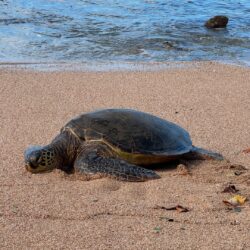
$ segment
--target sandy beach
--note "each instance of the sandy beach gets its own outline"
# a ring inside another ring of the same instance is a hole
[[[207,62],[191,64],[181,68],[175,67],[159,71],[121,72],[44,72],[15,69],[0,69],[0,102],[1,108],[0,119],[0,245],[0,249],[250,249],[250,154],[241,153],[244,148],[250,148],[250,69],[236,66]],[[106,178],[89,181],[78,180],[59,170],[44,174],[32,174],[27,172],[24,167],[23,151],[30,145],[47,145],[67,121],[80,113],[109,107],[138,109],[177,123],[189,131],[194,145],[219,152],[228,160],[220,162],[210,161],[192,161],[186,162],[190,174],[184,174],[173,164],[167,164],[156,171],[162,178],[141,183],[121,182]],[[240,194],[249,199],[240,209],[232,209],[224,204],[223,200],[231,198],[234,194],[221,192],[231,183],[235,185]],[[156,206],[169,207],[177,205],[187,207],[190,211],[181,213],[175,210],[155,209]]]

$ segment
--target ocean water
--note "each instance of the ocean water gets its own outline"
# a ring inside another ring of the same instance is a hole
[[[160,62],[214,60],[250,65],[250,0],[227,0],[223,1],[209,0],[204,1],[194,0],[128,0],[124,1],[112,0],[28,0],[0,0],[0,63],[7,63],[85,63],[110,62],[114,63],[131,62]],[[225,15],[229,17],[229,22],[226,29],[209,30],[204,27],[204,22],[215,15]]]

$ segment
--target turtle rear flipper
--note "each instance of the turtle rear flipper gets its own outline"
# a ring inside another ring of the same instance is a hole
[[[218,161],[224,160],[224,157],[220,154],[216,152],[211,151],[201,148],[193,146],[193,147],[189,153],[184,154],[184,158],[194,160],[220,160]]]
[[[75,171],[81,174],[88,176],[95,175],[95,174],[103,176],[108,176],[119,180],[128,181],[147,181],[145,180],[160,178],[154,171],[137,166],[129,163],[119,158],[117,158],[113,155],[107,150],[105,145],[100,144],[93,147],[88,145],[85,149],[81,151],[76,160],[74,165]]]

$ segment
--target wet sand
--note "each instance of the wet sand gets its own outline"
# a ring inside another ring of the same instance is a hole
[[[222,193],[223,189],[230,183],[234,184],[241,194],[250,198],[250,154],[243,154],[242,150],[250,147],[250,69],[208,62],[192,65],[185,68],[172,68],[162,71],[144,72],[45,72],[4,69],[0,70],[0,102],[1,106],[0,141],[0,249],[250,249],[250,209],[248,200],[240,210],[229,209],[222,201],[234,195],[229,193]],[[156,170],[161,179],[140,183],[127,183],[105,178],[89,181],[77,180],[59,170],[50,173],[33,175],[25,171],[23,160],[23,152],[29,144],[47,144],[58,132],[65,122],[80,113],[107,107],[131,108],[148,112],[179,124],[189,131],[194,145],[222,153],[229,162],[201,161],[186,162],[190,174],[183,175],[173,163]],[[189,212],[181,213],[154,208],[158,206],[172,207],[178,204],[188,208]]]

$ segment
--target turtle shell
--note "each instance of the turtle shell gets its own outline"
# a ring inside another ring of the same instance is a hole
[[[167,156],[177,156],[189,152],[193,146],[188,132],[179,126],[173,123],[147,113],[128,109],[106,109],[82,114],[74,118],[65,125],[62,129],[69,129],[80,138],[85,141],[98,141],[105,142],[113,147],[118,148],[120,151],[135,154]]]

